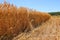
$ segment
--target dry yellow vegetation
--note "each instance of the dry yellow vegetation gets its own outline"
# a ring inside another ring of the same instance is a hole
[[[23,33],[24,32],[28,32],[32,30],[36,27],[37,27],[43,23],[50,19],[51,15],[48,14],[44,12],[40,12],[32,10],[31,10],[27,8],[22,7],[18,8],[16,6],[9,4],[5,2],[6,3],[0,4],[0,40],[11,40],[19,34]]]
[[[60,17],[54,16],[56,17],[51,17],[48,21],[44,23],[37,28],[33,30],[29,33],[23,33],[14,38],[13,40],[60,40]]]
[[[40,12],[32,10],[31,10],[27,8],[22,7],[18,8],[16,6],[8,4],[9,3],[3,3],[5,4],[0,4],[0,40],[60,40],[60,16],[52,16],[44,12]]]

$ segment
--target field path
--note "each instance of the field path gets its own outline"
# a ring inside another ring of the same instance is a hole
[[[42,25],[37,28],[33,30],[29,33],[23,33],[18,36],[12,40],[60,40],[60,17],[51,17],[51,19],[47,21],[47,22],[42,24]]]

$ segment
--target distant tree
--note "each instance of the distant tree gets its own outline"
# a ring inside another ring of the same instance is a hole
[[[60,12],[49,12],[49,14],[54,15],[60,15]]]

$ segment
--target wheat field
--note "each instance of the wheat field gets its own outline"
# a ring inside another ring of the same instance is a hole
[[[16,40],[14,38],[18,36],[19,34],[23,35],[21,34],[30,33],[30,31],[35,30],[33,29],[38,28],[38,26],[42,25],[44,23],[50,19],[51,17],[51,15],[45,12],[41,12],[33,10],[28,9],[30,8],[23,7],[19,7],[19,8],[16,6],[15,5],[4,2],[5,3],[0,4],[0,40]],[[19,40],[23,40],[24,38],[23,39],[19,39]],[[22,37],[23,36],[21,36],[21,37]],[[18,39],[17,38],[17,40],[18,40]]]
[[[60,15],[56,16],[53,16],[45,12],[41,12],[34,10],[30,10],[29,8],[23,7],[21,7],[17,8],[19,7],[12,5],[14,4],[10,4],[5,2],[6,3],[0,4],[0,40],[60,40]]]
[[[29,33],[23,33],[14,38],[13,40],[60,40],[60,17],[54,16],[52,16],[49,20],[41,25],[37,28],[33,30]]]

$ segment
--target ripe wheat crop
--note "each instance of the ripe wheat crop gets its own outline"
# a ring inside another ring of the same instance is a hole
[[[44,22],[48,20],[50,19],[48,18],[52,17],[48,14],[43,12],[40,12],[28,9],[28,8],[21,7],[17,8],[16,6],[6,3],[2,3],[4,4],[0,4],[0,40],[11,40],[19,34],[24,33],[22,32],[27,32],[31,31],[31,30],[39,25]]]

